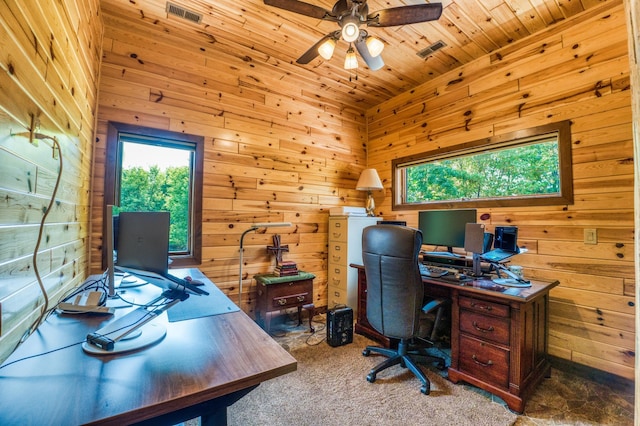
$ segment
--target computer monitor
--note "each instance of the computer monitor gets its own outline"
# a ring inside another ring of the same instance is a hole
[[[423,235],[423,244],[446,247],[449,253],[453,253],[453,248],[463,248],[465,241],[465,229],[467,223],[476,223],[477,213],[476,209],[461,209],[457,210],[429,210],[419,212],[418,222],[418,226]]]
[[[167,273],[168,265],[170,217],[170,212],[120,212],[118,224],[118,245],[117,266],[121,266],[163,274]]]

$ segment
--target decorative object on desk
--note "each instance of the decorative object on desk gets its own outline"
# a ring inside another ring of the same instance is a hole
[[[270,253],[275,255],[276,259],[276,267],[282,263],[283,259],[283,252],[289,252],[289,248],[288,245],[282,245],[280,235],[276,234],[273,237],[273,246],[267,246],[267,251]]]
[[[509,268],[510,271],[516,275],[521,278],[523,278],[523,270],[522,266],[518,265],[510,265]]]
[[[374,209],[375,211],[375,203],[372,194],[372,190],[379,190],[383,189],[382,183],[375,169],[371,168],[369,169],[365,169],[361,174],[356,186],[356,189],[362,191],[367,191],[368,193],[367,197],[366,210],[368,216],[375,216]]]
[[[269,223],[258,223],[251,225],[251,227],[243,232],[240,239],[239,258],[239,277],[238,300],[238,305],[241,309],[242,290],[243,284],[243,252],[244,248],[243,244],[244,238],[248,233],[256,230],[261,228],[276,227],[284,227],[291,226],[291,222],[273,222]]]

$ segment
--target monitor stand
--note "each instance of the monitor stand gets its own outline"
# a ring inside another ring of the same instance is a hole
[[[157,322],[147,323],[147,324],[114,343],[113,350],[106,350],[85,341],[82,345],[83,350],[89,354],[100,355],[107,355],[121,353],[141,349],[154,344],[164,338],[166,334],[166,325]]]

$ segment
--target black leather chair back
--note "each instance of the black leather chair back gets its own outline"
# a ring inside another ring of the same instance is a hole
[[[424,289],[418,265],[418,258],[422,243],[422,234],[419,230],[403,226],[393,225],[377,225],[364,228],[362,239],[363,260],[367,283],[367,318],[372,327],[385,336],[393,338],[404,339],[412,338],[418,330],[424,293]]]

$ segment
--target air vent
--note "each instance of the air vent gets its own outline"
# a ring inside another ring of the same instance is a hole
[[[439,50],[446,46],[446,43],[441,40],[424,49],[418,52],[417,53],[418,56],[424,59],[438,50]]]
[[[185,19],[194,23],[199,24],[202,19],[202,15],[200,14],[186,9],[173,3],[167,2],[166,7],[166,13]]]

